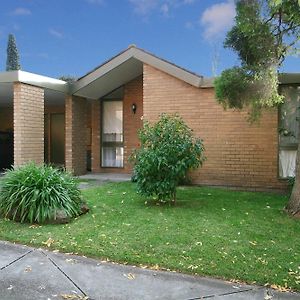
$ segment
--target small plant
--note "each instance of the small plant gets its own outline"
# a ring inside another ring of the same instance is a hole
[[[156,197],[160,200],[170,200],[175,203],[176,197],[176,187],[187,178],[187,172],[200,166],[204,160],[203,152],[204,148],[201,140],[194,138],[191,130],[178,115],[172,115],[162,114],[158,122],[152,125],[146,121],[143,128],[139,131],[139,138],[142,146],[134,152],[130,159],[134,164],[134,178],[137,183],[138,192],[145,196]]]
[[[61,215],[68,219],[78,216],[81,212],[81,207],[82,203],[80,189],[79,191],[77,180],[68,173],[46,165],[38,166],[32,163],[7,171],[0,183],[0,213],[2,217],[21,222],[42,223],[55,221]]]

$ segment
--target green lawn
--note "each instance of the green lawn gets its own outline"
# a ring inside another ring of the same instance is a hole
[[[28,224],[19,224],[5,220],[0,220],[0,239],[14,241],[39,246],[50,238],[54,240],[50,248],[121,262],[138,265],[177,270],[184,272],[265,284],[274,284],[300,290],[300,220],[290,219],[282,210],[287,200],[286,196],[262,193],[241,192],[199,187],[178,188],[178,201],[176,206],[158,205],[151,200],[147,202],[136,194],[134,183],[119,183],[117,184],[107,184],[101,187],[83,191],[84,195],[91,208],[91,212],[66,225],[29,226]]]

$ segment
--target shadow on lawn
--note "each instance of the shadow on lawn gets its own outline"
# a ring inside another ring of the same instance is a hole
[[[171,209],[179,209],[177,208],[184,209],[191,209],[191,208],[195,209],[207,207],[207,199],[200,199],[194,200],[196,199],[191,200],[186,198],[181,198],[181,197],[177,199],[176,200],[175,204],[170,201],[166,200],[166,201],[155,199],[146,199],[145,202],[141,202],[140,206],[152,207]]]

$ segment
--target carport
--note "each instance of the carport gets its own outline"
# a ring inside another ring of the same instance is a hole
[[[64,164],[64,137],[65,123],[64,119],[65,109],[65,98],[68,91],[68,84],[60,80],[22,71],[12,71],[0,73],[0,169],[9,168],[13,163],[16,167],[29,161],[33,161],[37,163],[50,162],[60,164]]]

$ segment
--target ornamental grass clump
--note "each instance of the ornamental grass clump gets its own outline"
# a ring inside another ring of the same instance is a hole
[[[50,223],[62,215],[68,220],[81,214],[81,207],[83,202],[81,198],[81,193],[78,187],[77,179],[73,177],[69,173],[57,169],[51,166],[44,165],[40,166],[31,163],[8,171],[0,182],[0,216],[6,218],[16,221],[34,223]]]

